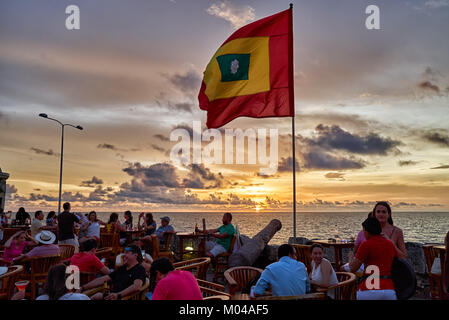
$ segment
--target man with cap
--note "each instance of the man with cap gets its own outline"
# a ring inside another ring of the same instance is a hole
[[[161,226],[157,229],[155,233],[158,238],[161,245],[165,245],[166,242],[169,234],[171,234],[175,233],[173,226],[169,225],[170,219],[168,216],[165,216],[161,218]]]
[[[93,280],[85,285],[81,286],[78,292],[82,292],[99,286],[107,282],[113,282],[113,287],[111,293],[104,297],[102,293],[98,293],[92,296],[90,300],[120,300],[121,298],[138,292],[146,280],[146,273],[144,268],[141,264],[143,260],[140,248],[134,245],[125,248],[125,254],[123,258],[124,264],[108,275],[103,276]]]
[[[394,284],[391,278],[391,268],[394,258],[398,256],[395,245],[390,240],[382,236],[382,228],[380,223],[376,217],[369,217],[362,223],[364,234],[366,241],[363,242],[358,249],[355,257],[349,264],[350,272],[355,273],[360,267],[363,262],[365,266],[365,274],[362,281],[359,286],[357,293],[357,300],[397,300]]]
[[[14,259],[14,263],[24,258],[40,257],[52,255],[56,255],[60,254],[58,245],[54,244],[56,239],[56,235],[50,231],[46,230],[43,230],[34,237],[40,244],[34,248],[27,253],[20,256]]]

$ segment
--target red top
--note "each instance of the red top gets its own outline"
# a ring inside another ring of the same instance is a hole
[[[158,282],[153,293],[152,300],[202,300],[203,298],[196,279],[191,272],[187,271],[179,270],[176,270],[169,272],[167,276]]]
[[[100,272],[100,271],[104,266],[104,265],[100,260],[98,257],[93,254],[88,253],[84,252],[80,252],[73,255],[70,260],[72,266],[73,265],[74,265],[78,267],[80,272]]]
[[[366,273],[367,268],[372,265],[379,267],[380,276],[391,276],[391,268],[393,260],[397,255],[396,249],[393,243],[389,240],[379,235],[380,236],[373,236],[362,243],[357,251],[356,256],[357,259],[364,263],[365,267],[365,275],[370,275],[373,273]],[[366,285],[366,280],[359,285],[359,290],[383,290],[390,289],[394,290],[394,284],[391,278],[383,279],[379,279],[379,287],[368,289]],[[374,281],[369,278],[369,283],[374,283]]]

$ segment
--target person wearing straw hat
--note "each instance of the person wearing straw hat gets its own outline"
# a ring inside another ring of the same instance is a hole
[[[35,240],[40,244],[34,248],[27,253],[20,256],[14,259],[15,262],[24,258],[40,257],[44,256],[55,255],[59,255],[59,249],[58,245],[54,244],[56,239],[56,235],[52,232],[47,230],[43,230],[35,236]]]

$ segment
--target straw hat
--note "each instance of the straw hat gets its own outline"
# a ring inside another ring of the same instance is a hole
[[[41,243],[44,244],[53,244],[56,239],[56,235],[50,231],[44,230],[43,230],[35,236],[35,239]]]

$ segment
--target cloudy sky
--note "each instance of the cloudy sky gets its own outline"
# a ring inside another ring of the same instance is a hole
[[[168,155],[176,142],[170,141],[170,133],[177,128],[192,130],[192,121],[200,121],[205,130],[206,112],[199,110],[197,98],[203,71],[216,50],[233,31],[250,22],[286,9],[291,1],[173,0],[24,1],[2,0],[0,6],[0,168],[11,175],[7,182],[8,199],[5,210],[14,210],[24,205],[28,210],[57,208],[59,180],[60,127],[54,122],[38,117],[41,112],[67,123],[84,126],[83,132],[67,126],[64,143],[63,201],[71,201],[76,209],[86,211],[93,207],[100,211],[129,209],[163,211],[289,211],[292,206],[292,179],[291,118],[236,119],[224,127],[234,129],[278,128],[279,132],[279,159],[277,172],[269,176],[259,175],[260,164],[175,164]],[[449,40],[449,0],[385,1],[321,0],[312,1],[294,0],[294,26],[296,131],[297,191],[298,211],[369,211],[374,201],[387,200],[398,210],[449,211]],[[80,7],[80,30],[67,31],[65,8],[72,3]],[[380,8],[380,30],[367,30],[365,8],[374,3]]]

